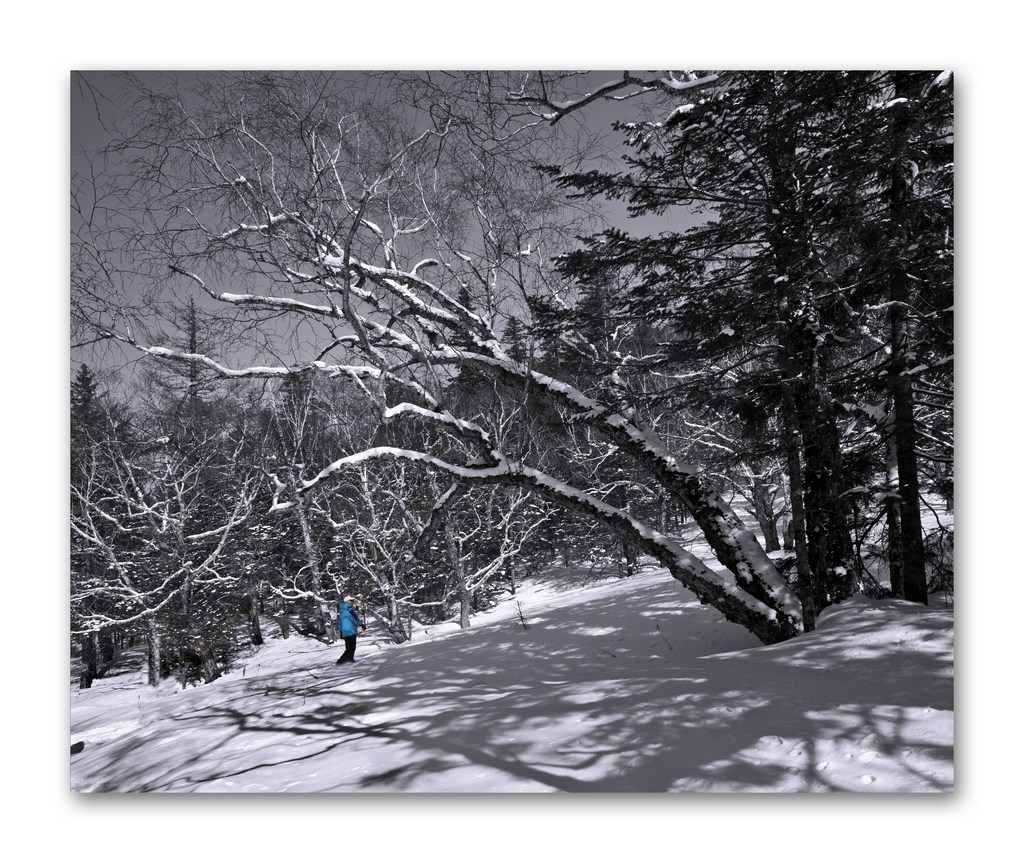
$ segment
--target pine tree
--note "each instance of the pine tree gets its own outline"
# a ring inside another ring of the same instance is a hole
[[[507,346],[508,355],[516,362],[525,364],[529,358],[529,354],[525,339],[525,335],[522,323],[517,316],[510,316],[504,334],[504,342]]]
[[[585,194],[625,198],[632,214],[665,213],[678,206],[705,206],[711,218],[688,231],[641,238],[610,229],[564,259],[563,272],[587,285],[626,268],[633,277],[610,311],[619,322],[643,315],[673,330],[661,362],[691,369],[689,384],[678,389],[678,402],[716,403],[739,415],[777,417],[777,447],[790,467],[799,574],[807,624],[822,606],[847,596],[854,586],[848,489],[854,484],[840,425],[851,388],[860,385],[844,370],[864,347],[865,316],[861,307],[877,298],[834,249],[844,246],[861,269],[873,258],[860,244],[863,223],[878,219],[898,227],[901,243],[886,246],[891,264],[933,254],[920,252],[923,231],[900,213],[894,195],[905,195],[910,158],[898,142],[904,138],[883,106],[891,99],[899,111],[907,98],[885,73],[727,72],[693,104],[676,107],[662,123],[619,123],[634,148],[623,173],[558,174],[558,181]],[[905,296],[879,298],[891,302],[890,341],[898,346]],[[930,113],[933,140],[941,141],[942,109]],[[917,92],[936,79],[933,73],[915,74]],[[890,264],[885,283],[900,285],[899,268]],[[916,496],[909,484],[901,498],[917,511]],[[917,476],[909,460],[900,478]],[[585,324],[587,310],[577,307],[576,319]],[[904,412],[904,428],[912,422],[912,407]],[[888,376],[905,382],[903,371]]]
[[[886,333],[889,355],[874,371],[892,411],[888,431],[897,474],[896,498],[888,498],[891,552],[890,567],[895,572],[894,593],[926,604],[928,593],[924,542],[919,501],[923,485],[920,455],[926,441],[952,437],[952,315],[953,301],[952,136],[953,96],[951,76],[929,72],[889,72],[880,77],[878,108],[864,119],[866,145],[860,155],[874,179],[873,192],[856,213],[855,234],[861,244],[854,271],[863,286],[859,294],[885,313],[873,316],[873,327]],[[925,436],[917,388],[929,390],[925,400],[942,428]]]

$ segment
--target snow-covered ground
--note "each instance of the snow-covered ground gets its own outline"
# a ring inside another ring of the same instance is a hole
[[[156,691],[140,685],[140,674],[99,680],[92,689],[71,691],[71,742],[84,741],[84,751],[71,757],[70,788],[80,792],[858,792],[949,792],[954,789],[953,609],[856,598],[823,614],[818,631],[769,648],[696,601],[662,571],[651,569],[629,579],[590,579],[571,571],[522,588],[516,597],[477,617],[467,632],[446,624],[417,632],[413,641],[400,647],[363,637],[356,667],[334,668],[341,648],[294,636],[270,641],[242,667],[209,685],[178,692],[172,680]]]

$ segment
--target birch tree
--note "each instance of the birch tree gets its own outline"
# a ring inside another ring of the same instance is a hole
[[[445,148],[452,127],[379,103],[370,109],[347,100],[344,85],[329,76],[246,74],[197,94],[139,91],[139,129],[122,147],[134,159],[129,205],[164,227],[149,247],[163,254],[171,285],[196,292],[209,307],[221,307],[242,333],[258,333],[261,341],[279,337],[275,355],[220,357],[166,346],[99,309],[90,322],[104,338],[118,340],[152,361],[197,363],[227,379],[284,378],[305,371],[350,379],[377,408],[383,423],[429,426],[439,443],[428,450],[381,444],[328,461],[308,480],[279,486],[273,507],[278,513],[296,509],[314,492],[328,493],[340,475],[380,458],[415,463],[470,487],[499,485],[523,490],[594,520],[659,561],[678,582],[769,644],[802,631],[801,603],[742,520],[732,511],[700,466],[681,461],[637,410],[618,398],[615,384],[634,360],[624,355],[598,380],[584,389],[539,370],[530,359],[514,360],[503,341],[503,310],[463,289],[485,271],[491,298],[502,294],[505,276],[486,267],[486,253],[435,242],[443,223],[435,216],[451,192],[446,184],[461,153]],[[562,413],[569,428],[586,428],[605,439],[663,494],[689,511],[725,569],[715,571],[653,525],[543,469],[536,453],[509,454],[484,418],[460,415],[445,403],[445,386],[459,369],[468,369]],[[531,259],[535,248],[503,249],[512,259]]]

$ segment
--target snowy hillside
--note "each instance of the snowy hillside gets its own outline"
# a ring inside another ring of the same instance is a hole
[[[561,572],[474,619],[468,632],[447,624],[420,631],[410,644],[396,646],[379,642],[371,630],[360,642],[357,666],[337,670],[332,663],[342,649],[299,637],[271,641],[240,668],[212,684],[184,691],[139,687],[141,675],[100,680],[89,690],[71,692],[71,742],[85,742],[84,751],[71,757],[71,789],[82,792],[950,792],[953,788],[953,609],[856,598],[823,614],[818,631],[769,648],[697,602],[661,570],[648,570],[631,579],[588,579],[585,573]]]

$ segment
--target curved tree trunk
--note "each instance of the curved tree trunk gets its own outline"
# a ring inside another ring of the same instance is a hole
[[[470,468],[451,464],[429,454],[390,447],[377,447],[339,460],[324,470],[310,486],[344,467],[375,458],[396,458],[419,462],[445,471],[462,482],[485,484],[496,483],[522,486],[561,506],[575,511],[597,521],[635,548],[652,556],[667,568],[671,576],[696,595],[700,602],[715,607],[729,620],[746,628],[767,645],[794,637],[802,631],[802,612],[799,600],[785,583],[752,534],[718,495],[707,492],[699,502],[702,515],[717,532],[716,539],[733,553],[733,559],[754,567],[760,556],[768,567],[757,570],[758,582],[712,571],[699,559],[673,540],[637,520],[627,513],[577,489],[569,487],[541,471],[508,461],[493,451],[494,467]],[[691,488],[703,487],[696,483]]]

